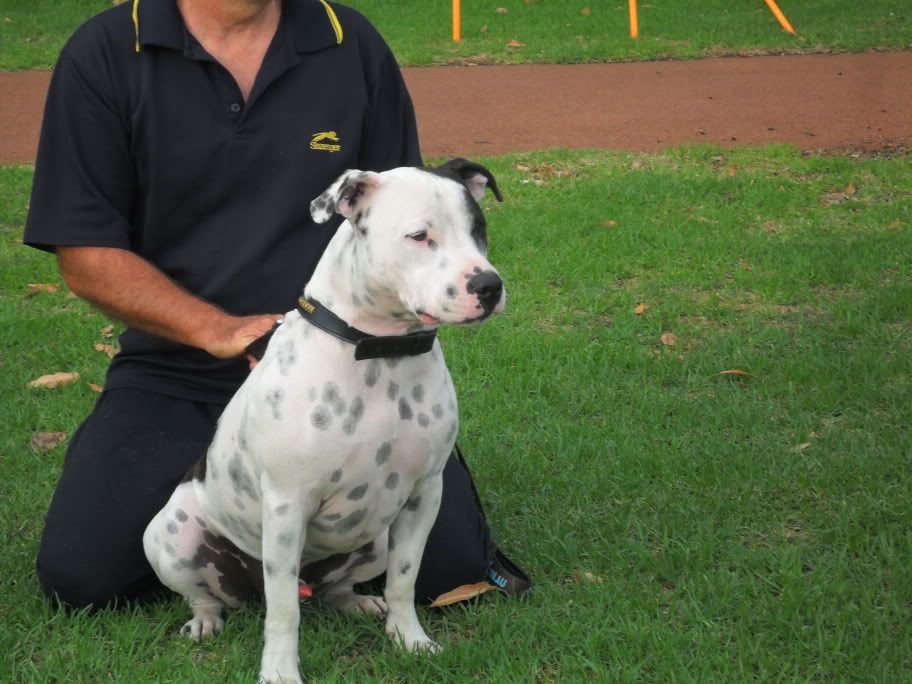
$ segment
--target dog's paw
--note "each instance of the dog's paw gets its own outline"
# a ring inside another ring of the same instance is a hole
[[[355,608],[361,613],[369,615],[385,616],[388,610],[384,599],[378,596],[359,596]]]
[[[429,638],[425,638],[424,640],[420,640],[413,642],[409,647],[409,651],[417,653],[422,653],[437,654],[442,651],[442,647],[436,642]]]
[[[388,626],[387,633],[397,645],[413,653],[425,653],[436,654],[442,651],[441,646],[427,636],[421,628],[410,630],[403,632],[397,628],[391,629]]]
[[[276,672],[269,674],[261,671],[258,677],[258,684],[303,684],[303,680],[297,672],[283,674]]]
[[[367,615],[383,617],[387,612],[387,606],[384,600],[380,596],[360,595],[352,592],[341,595],[332,595],[324,596],[323,599],[327,604],[336,609],[348,613],[358,615]]]
[[[224,621],[219,615],[202,615],[194,617],[182,626],[180,630],[180,635],[191,639],[195,641],[200,641],[207,637],[220,632],[224,626]]]
[[[297,665],[289,660],[279,658],[278,661],[266,662],[273,659],[266,658],[264,653],[264,657],[259,674],[258,679],[258,684],[303,684],[303,681],[298,671]]]

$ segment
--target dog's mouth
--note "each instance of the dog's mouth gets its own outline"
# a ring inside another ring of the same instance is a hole
[[[419,319],[424,325],[431,326],[438,326],[443,322],[439,319],[423,311],[420,310],[416,312]]]
[[[457,321],[446,321],[431,315],[424,311],[418,310],[416,314],[421,322],[427,326],[438,326],[446,324],[453,325],[469,325],[481,323],[493,314],[494,310],[484,312],[477,316],[467,318]]]

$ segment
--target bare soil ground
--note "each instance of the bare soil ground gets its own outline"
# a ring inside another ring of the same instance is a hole
[[[702,60],[570,65],[466,66],[404,69],[405,77],[415,102],[424,154],[474,156],[557,147],[574,148],[598,147],[647,152],[687,143],[712,143],[730,147],[774,143],[793,143],[803,149],[846,150],[869,152],[903,150],[912,145],[912,51],[854,54],[712,58]],[[0,164],[27,163],[34,159],[41,114],[49,77],[49,72],[0,72]]]

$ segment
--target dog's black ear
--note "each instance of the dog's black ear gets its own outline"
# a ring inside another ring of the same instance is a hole
[[[498,201],[502,202],[503,198],[492,173],[482,165],[462,158],[455,158],[436,168],[448,175],[454,176],[462,182],[476,201],[480,201],[484,196],[486,188],[490,188]]]
[[[317,223],[326,223],[334,213],[338,213],[348,220],[354,215],[359,204],[363,204],[369,197],[382,184],[379,174],[369,171],[349,170],[344,173],[324,192],[311,202],[310,209],[313,220]]]

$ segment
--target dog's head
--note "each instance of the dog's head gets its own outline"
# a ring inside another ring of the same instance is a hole
[[[477,323],[505,308],[506,294],[500,275],[487,259],[487,235],[485,218],[478,204],[489,187],[499,202],[503,199],[492,174],[484,166],[462,159],[455,159],[435,168],[402,167],[381,173],[351,170],[343,174],[322,194],[311,203],[312,218],[319,223],[326,222],[337,212],[351,223],[350,249],[353,255],[352,261],[368,290],[382,291],[396,299],[402,308],[390,313],[400,320],[411,317],[424,326]]]

